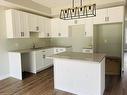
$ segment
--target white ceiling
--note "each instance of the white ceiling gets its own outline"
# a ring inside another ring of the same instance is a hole
[[[41,4],[50,8],[60,7],[65,6],[72,6],[72,0],[31,0],[37,3]],[[79,5],[80,4],[80,0],[75,0],[75,4]],[[83,2],[88,2],[89,1],[90,3],[91,0],[83,0],[85,1]],[[93,1],[94,1],[96,0],[92,0]]]
[[[54,8],[68,6],[72,6],[72,0],[31,0],[34,1],[36,3],[38,3],[50,8]],[[112,3],[117,2],[124,1],[126,0],[83,0],[83,3],[85,4],[89,4],[92,3],[90,4],[95,3],[98,5]],[[77,6],[80,4],[80,0],[75,0],[76,7]]]

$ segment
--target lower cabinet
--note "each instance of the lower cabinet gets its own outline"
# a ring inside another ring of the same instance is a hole
[[[29,72],[35,73],[36,75],[36,73],[45,69],[53,65],[53,60],[51,58],[47,58],[47,57],[52,55],[53,53],[52,54],[52,49],[46,49],[44,50],[40,50],[31,52],[29,56],[29,58],[30,62],[29,60],[30,64],[28,65],[29,67],[27,68],[31,68],[29,70]]]
[[[121,73],[121,58],[115,57],[106,57],[106,64],[105,65],[106,75],[120,75]]]

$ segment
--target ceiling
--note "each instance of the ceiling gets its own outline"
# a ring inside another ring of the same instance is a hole
[[[69,6],[71,7],[72,5],[72,0],[31,0],[34,1],[36,3],[38,3],[47,7],[52,8],[62,7]],[[97,3],[95,4],[100,5],[103,4],[101,5],[106,4],[117,2],[126,1],[124,0],[83,0],[83,3],[86,4],[90,4]],[[80,4],[80,0],[73,0],[75,1],[75,5],[78,6]]]
[[[66,6],[72,6],[72,0],[31,0],[37,3],[41,4],[47,7],[52,8]],[[80,0],[75,0],[75,4],[79,5],[80,4]],[[91,0],[83,0],[85,1],[85,3],[89,1],[90,3]],[[96,0],[92,0],[93,1],[94,1]]]

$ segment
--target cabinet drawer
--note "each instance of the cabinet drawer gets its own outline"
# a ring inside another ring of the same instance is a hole
[[[67,51],[66,50],[66,48],[54,48],[54,54],[58,54],[59,53]]]

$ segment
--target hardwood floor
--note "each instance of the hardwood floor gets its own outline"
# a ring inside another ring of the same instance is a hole
[[[66,92],[58,91],[54,91],[53,86],[53,69],[51,68],[48,69],[41,72],[36,75],[32,75],[27,78],[26,78],[22,81],[12,78],[10,78],[0,81],[0,95],[74,95]],[[106,76],[106,87],[105,94],[103,95],[127,95],[126,91],[127,89],[127,80],[124,80],[124,77],[122,81],[120,78],[121,77],[115,76]]]

